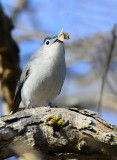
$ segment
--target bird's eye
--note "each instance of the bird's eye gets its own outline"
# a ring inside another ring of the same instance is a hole
[[[46,42],[46,45],[50,45],[48,44],[50,43],[48,39]]]

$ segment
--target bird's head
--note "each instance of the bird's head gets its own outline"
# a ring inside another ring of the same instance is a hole
[[[34,59],[42,57],[45,59],[47,58],[51,59],[49,58],[53,58],[55,57],[56,59],[62,57],[60,56],[64,56],[65,52],[64,45],[64,39],[70,39],[70,37],[69,33],[65,33],[61,31],[59,35],[58,36],[56,35],[49,36],[44,39],[40,47],[35,54],[31,56],[31,62]]]
[[[54,36],[49,36],[44,39],[40,47],[41,50],[43,54],[49,54],[52,55],[50,54],[54,55],[62,53],[64,53],[64,45],[63,40],[59,40],[57,35],[52,35]]]

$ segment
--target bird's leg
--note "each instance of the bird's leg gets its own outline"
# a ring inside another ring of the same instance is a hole
[[[48,106],[53,107],[54,107],[51,101],[50,103],[49,101]]]
[[[49,107],[54,108],[55,107],[56,108],[58,106],[54,106],[52,102],[49,102],[48,105]]]
[[[35,107],[31,105],[31,101],[29,100],[27,103],[27,108],[35,108]]]

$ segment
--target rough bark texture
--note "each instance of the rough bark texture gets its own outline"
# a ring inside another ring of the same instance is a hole
[[[18,54],[19,50],[17,45],[13,39],[12,40],[11,31],[13,29],[13,25],[11,19],[6,16],[3,11],[1,5],[0,6],[0,97],[4,100],[3,109],[4,114],[8,114],[12,109],[14,96],[15,92],[16,84],[21,72],[19,66],[19,56]]]
[[[60,108],[40,107],[36,108],[27,109],[23,111],[20,111],[15,114],[6,116],[2,116],[0,119],[0,158],[2,159],[16,155],[20,155],[30,151],[30,149],[35,149],[41,151],[47,155],[49,155],[51,159],[73,158],[77,158],[80,160],[110,160],[117,160],[117,128],[111,125],[98,117],[94,112],[87,110],[70,109]]]

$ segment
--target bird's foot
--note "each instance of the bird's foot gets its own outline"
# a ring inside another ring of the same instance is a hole
[[[50,108],[57,108],[57,106],[54,106],[52,102],[49,102],[48,105]]]

